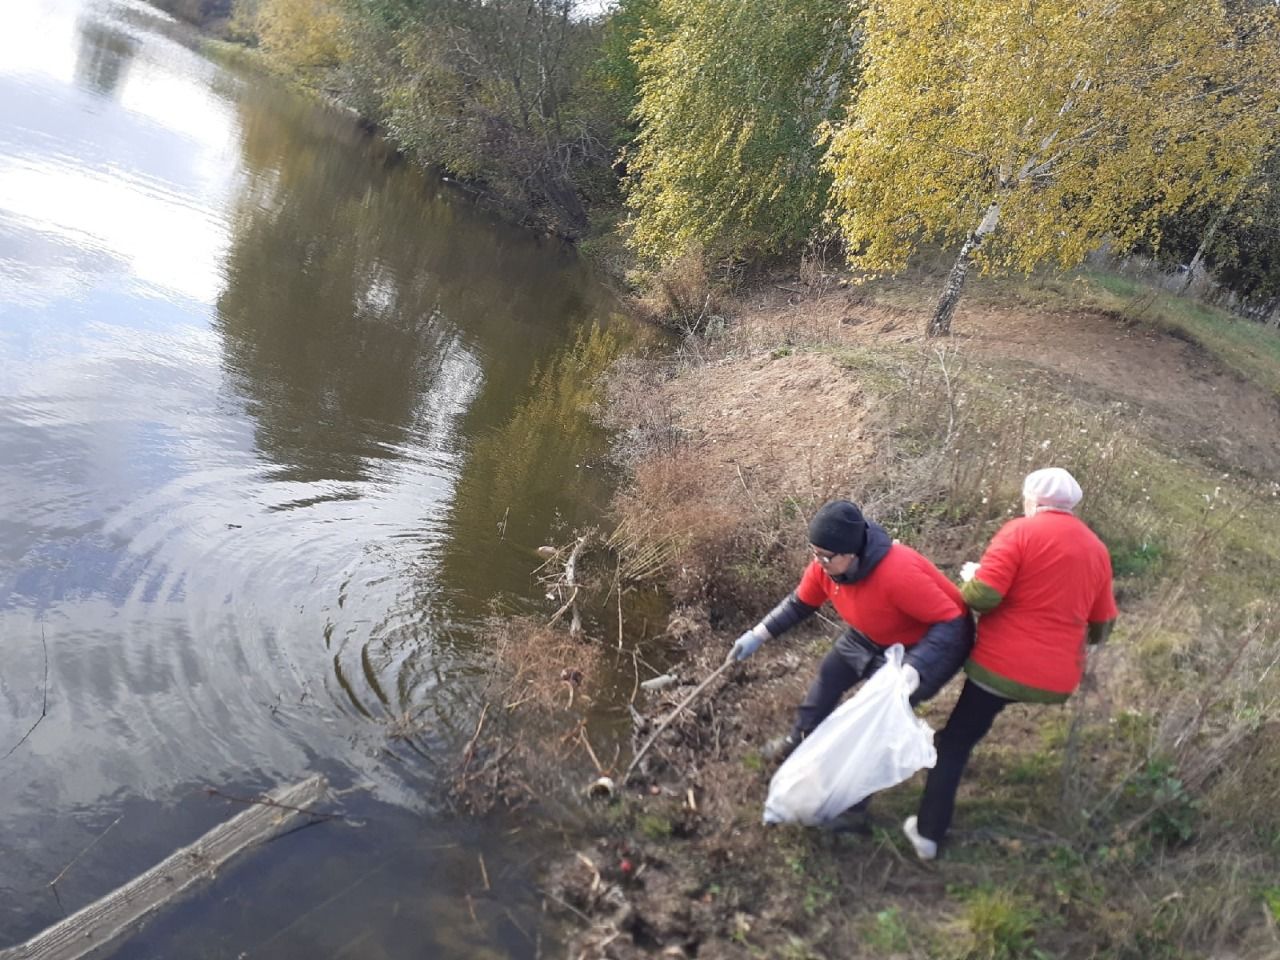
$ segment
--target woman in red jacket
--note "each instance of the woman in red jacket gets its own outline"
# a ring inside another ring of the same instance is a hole
[[[731,654],[738,661],[750,656],[767,639],[777,636],[813,614],[828,600],[848,626],[823,661],[803,703],[799,707],[792,732],[765,748],[771,759],[781,761],[832,712],[845,692],[884,664],[883,650],[896,643],[905,645],[904,662],[910,683],[914,683],[913,703],[930,698],[959,670],[972,645],[974,626],[957,588],[930,561],[908,546],[895,542],[879,524],[866,520],[857,506],[846,499],[826,503],[810,521],[808,533],[813,555],[796,590],[734,644]]]
[[[996,716],[1011,702],[1054,703],[1065,701],[1081,682],[1085,659],[1085,642],[1104,641],[1117,614],[1113,596],[1110,557],[1102,541],[1072,512],[1083,496],[1073,476],[1062,468],[1046,468],[1027,475],[1023,487],[1024,516],[1008,522],[994,536],[975,572],[960,589],[966,602],[979,616],[976,642],[965,668],[967,680],[946,725],[934,740],[939,758],[928,776],[918,815],[907,819],[903,828],[921,859],[933,859],[951,823],[958,786],[973,747],[987,734]]]

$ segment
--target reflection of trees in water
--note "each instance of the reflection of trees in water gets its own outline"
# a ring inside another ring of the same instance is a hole
[[[388,153],[381,144],[359,134],[349,119],[288,99],[256,99],[249,93],[241,104],[243,154],[250,174],[239,201],[217,321],[225,338],[226,365],[250,403],[260,449],[297,479],[360,479],[364,458],[378,455],[382,444],[400,444],[427,421],[474,401],[483,420],[509,408],[511,390],[522,386],[538,357],[564,337],[566,324],[585,313],[584,279],[531,236],[487,222],[463,205],[438,197],[439,185]],[[478,376],[485,386],[475,398]]]
[[[528,393],[510,412],[506,421],[473,445],[474,466],[457,496],[458,508],[477,512],[476,528],[491,527],[507,513],[508,533],[516,536],[553,503],[570,523],[599,503],[584,495],[587,489],[603,485],[599,460],[604,451],[604,432],[592,415],[603,403],[602,377],[619,352],[618,336],[594,326],[530,377]],[[545,529],[529,528],[529,536],[545,535]]]
[[[625,333],[593,326],[530,376],[524,397],[507,412],[506,419],[473,444],[465,470],[459,479],[451,515],[451,527],[467,536],[454,536],[443,547],[439,569],[448,582],[468,585],[473,614],[483,612],[487,598],[503,590],[528,591],[531,571],[538,563],[532,548],[550,539],[565,539],[581,526],[595,524],[613,486],[606,462],[607,433],[595,417],[604,399],[602,383],[605,372],[626,346]]]
[[[125,79],[138,47],[137,42],[125,33],[101,22],[82,18],[77,24],[78,34],[75,68],[75,81],[79,86],[105,96],[113,96]]]
[[[572,335],[598,307],[588,277],[570,256],[526,233],[495,222],[462,202],[440,196],[441,185],[356,131],[349,118],[260,89],[246,92],[240,105],[245,182],[237,202],[216,324],[223,337],[224,367],[250,407],[259,452],[278,466],[277,476],[302,481],[367,479],[391,446],[452,455],[453,501],[438,526],[448,532],[419,574],[422,588],[388,597],[388,610],[331,626],[334,694],[367,719],[385,720],[413,707],[422,683],[438,692],[449,686],[423,679],[450,661],[439,656],[493,593],[526,587],[529,564],[507,551],[502,572],[472,548],[481,542],[489,554],[503,507],[511,505],[511,534],[542,535],[555,512],[574,518],[583,503],[597,501],[599,471],[575,471],[574,463],[599,462],[602,439],[587,410],[614,343],[606,334]]]

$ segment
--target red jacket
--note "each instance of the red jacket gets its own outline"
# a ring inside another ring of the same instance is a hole
[[[976,642],[965,672],[998,693],[1021,700],[1062,701],[1077,687],[1083,672],[1087,624],[1108,622],[1116,617],[1110,558],[1105,546],[1083,521],[1068,512],[1044,510],[1028,518],[1013,519],[999,530],[984,553],[976,579],[1001,594],[999,605],[979,617]]]
[[[815,560],[809,564],[796,591],[796,598],[816,608],[828,599],[845,621],[882,648],[898,643],[910,647],[918,642],[930,626],[962,616],[966,609],[958,588],[916,550],[895,542],[867,577],[848,584],[837,584]]]

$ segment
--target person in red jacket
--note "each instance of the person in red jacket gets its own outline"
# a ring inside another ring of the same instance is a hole
[[[1023,484],[1024,516],[1008,522],[997,532],[961,592],[968,605],[979,614],[976,643],[965,666],[966,682],[945,726],[936,737],[937,762],[928,775],[917,816],[906,819],[903,828],[921,859],[933,859],[950,825],[959,783],[973,747],[987,734],[996,716],[1011,702],[1058,703],[1066,700],[1080,683],[1085,663],[1085,642],[1102,643],[1117,616],[1109,554],[1101,540],[1072,512],[1083,496],[1077,481],[1064,469],[1053,467],[1029,473]]]
[[[779,763],[832,712],[846,691],[884,665],[884,650],[895,643],[905,645],[904,663],[910,683],[914,684],[912,703],[931,698],[960,668],[973,644],[974,626],[957,587],[928,560],[908,546],[895,542],[879,524],[866,520],[854,502],[839,500],[824,504],[807,527],[813,555],[796,590],[758,624],[736,640],[730,655],[740,661],[754,653],[764,641],[779,635],[815,613],[828,600],[848,626],[821,664],[789,734],[772,742],[764,752]]]

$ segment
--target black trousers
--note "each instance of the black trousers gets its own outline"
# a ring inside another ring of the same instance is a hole
[[[835,708],[846,691],[862,679],[867,671],[865,664],[860,668],[851,664],[835,650],[831,650],[824,658],[819,667],[818,672],[797,712],[796,720],[792,732],[792,738],[797,741],[801,740],[814,730]]]
[[[1013,701],[990,692],[966,678],[962,692],[944,727],[935,737],[937,763],[929,772],[918,813],[917,826],[919,834],[930,840],[941,841],[949,829],[953,815],[957,790],[973,748],[989,731],[997,715]]]

